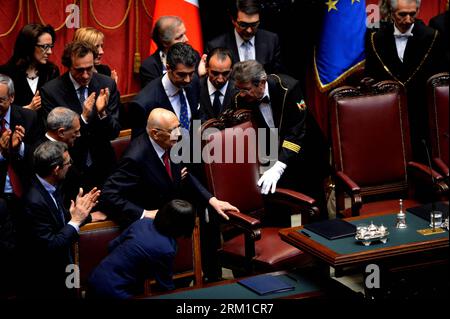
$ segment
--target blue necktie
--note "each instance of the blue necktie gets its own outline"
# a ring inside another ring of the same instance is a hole
[[[87,89],[87,87],[86,86],[82,86],[78,88],[79,95],[79,99],[81,106],[82,108],[84,103],[84,102],[86,98],[85,97],[85,93]]]
[[[60,215],[61,216],[59,216],[63,224],[65,225],[65,217],[64,215],[65,213],[62,201],[61,196],[58,190],[54,190],[56,191],[52,194],[55,199],[57,205],[57,209]]]
[[[188,115],[187,103],[185,98],[184,96],[183,89],[180,89],[178,95],[179,95],[180,109],[180,122],[183,128],[184,128],[189,131],[190,123]]]
[[[250,60],[251,58],[251,51],[252,43],[249,41],[244,41],[242,45],[244,49],[244,61]]]

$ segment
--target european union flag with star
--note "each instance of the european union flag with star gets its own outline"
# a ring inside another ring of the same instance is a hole
[[[365,49],[366,15],[365,0],[324,0],[326,13],[324,18],[321,36],[319,45],[316,49],[314,58],[316,75],[319,85],[320,90],[323,92],[328,90],[339,84],[359,66],[364,62],[365,56],[364,47]]]

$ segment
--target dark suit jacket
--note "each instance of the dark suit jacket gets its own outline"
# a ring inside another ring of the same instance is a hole
[[[62,198],[64,206],[68,209],[71,203],[71,200],[75,200],[81,186],[85,191],[85,192],[91,189],[85,189],[83,183],[83,172],[80,172],[78,168],[74,165],[71,165],[66,174],[64,181],[61,182],[59,188]],[[33,149],[33,152],[40,145],[45,142],[50,141],[45,135],[37,141]],[[68,152],[71,154],[71,158],[74,152],[70,147]]]
[[[27,276],[26,288],[37,293],[34,298],[62,297],[60,294],[64,296],[68,293],[65,287],[65,279],[67,275],[65,271],[67,265],[73,263],[71,255],[71,246],[78,238],[78,234],[74,227],[66,223],[71,219],[69,212],[65,211],[65,223],[61,220],[60,213],[51,197],[37,178],[33,177],[31,186],[28,192],[24,198],[24,210],[23,215],[20,220],[19,237],[19,245],[22,259],[33,262],[33,272],[34,276]],[[44,294],[50,294],[46,297]]]
[[[298,81],[287,75],[278,75],[270,74],[268,78],[270,101],[274,122],[279,134],[279,147],[278,160],[288,165],[280,181],[279,185],[304,192],[317,200],[321,200],[323,196],[322,179],[329,174],[328,155],[328,149],[324,138],[318,126],[303,100],[303,95]],[[244,101],[239,96],[234,99],[236,109],[251,108],[254,121],[259,128],[269,128],[259,108],[259,102],[252,105]],[[299,146],[298,151],[292,146]]]
[[[15,104],[22,106],[28,105],[31,101],[34,95],[28,83],[25,71],[20,69],[13,65],[7,64],[0,67],[0,73],[7,75],[12,79],[14,83],[15,93]],[[39,76],[37,87],[38,91],[43,85],[59,76],[59,69],[54,63],[49,62],[45,65],[39,65],[38,70]]]
[[[25,137],[23,141],[25,145],[25,153],[23,158],[19,158],[18,154],[13,154],[5,160],[0,162],[0,194],[2,194],[4,190],[4,186],[8,163],[11,162],[15,172],[20,177],[24,192],[28,188],[32,171],[31,167],[33,147],[39,136],[38,132],[39,130],[36,113],[34,111],[12,104],[11,107],[10,128],[13,132],[16,125],[22,125],[25,129]]]
[[[130,119],[132,130],[132,138],[134,138],[145,131],[148,116],[152,109],[159,107],[175,112],[166,93],[162,84],[162,76],[151,82],[142,89],[132,102],[129,109],[130,115]],[[199,109],[198,111],[200,90],[199,85],[199,79],[195,75],[191,83],[188,87],[184,88],[191,112],[192,116],[191,120],[200,118]]]
[[[34,95],[28,83],[25,71],[20,69],[14,65],[7,64],[0,67],[0,73],[7,75],[14,81],[15,95],[14,103],[20,106],[24,106],[29,104],[34,96]],[[60,75],[58,67],[49,61],[47,64],[38,66],[39,77],[37,85],[37,89],[40,92],[41,87],[48,82],[56,78]],[[38,133],[42,135],[45,131],[44,110],[41,108],[37,110],[39,129]]]
[[[143,88],[149,83],[153,80],[159,77],[163,74],[163,66],[160,57],[160,50],[157,51],[145,59],[141,65],[139,72],[141,85],[141,88]]]
[[[365,72],[366,76],[373,78],[378,81],[385,80],[393,80],[398,81],[404,84],[406,88],[408,100],[408,111],[412,145],[413,147],[413,156],[415,160],[425,160],[426,157],[423,151],[423,146],[420,140],[428,138],[428,117],[426,105],[426,83],[429,77],[437,73],[448,70],[448,65],[445,65],[444,50],[443,52],[441,39],[436,31],[424,25],[422,21],[416,20],[412,31],[413,35],[408,41],[405,49],[403,62],[399,59],[393,34],[394,28],[392,24],[389,24],[372,35],[369,40],[366,47],[366,53]]]
[[[440,33],[442,41],[444,45],[447,65],[450,63],[450,49],[448,40],[449,38],[449,12],[447,9],[447,11],[432,18],[429,23],[429,26],[436,30]]]
[[[107,115],[106,118],[100,120],[96,111],[95,106],[87,125],[81,118],[81,136],[77,140],[74,147],[71,151],[71,155],[74,161],[74,165],[82,172],[86,172],[85,177],[86,187],[90,187],[94,185],[101,185],[109,174],[115,162],[115,156],[110,141],[117,137],[121,128],[119,122],[119,95],[115,81],[108,77],[94,72],[92,78],[89,84],[88,95],[95,91],[98,97],[101,88],[109,88],[110,96],[106,111]],[[42,106],[47,114],[54,108],[58,106],[65,106],[80,114],[82,113],[82,107],[68,73],[65,73],[60,77],[51,81],[42,87],[41,91],[42,101]],[[88,151],[90,152],[93,163],[89,171],[86,166],[86,160]]]
[[[255,36],[255,59],[262,64],[267,73],[274,73],[285,72],[283,65],[282,65],[280,49],[279,38],[277,34],[262,29],[258,29]],[[224,47],[230,49],[233,57],[233,64],[240,61],[234,30],[233,31],[223,34],[208,42],[206,52],[208,52],[214,48],[219,47]]]
[[[214,110],[211,101],[208,89],[207,81],[207,77],[200,78],[200,117],[205,120],[218,117],[218,115],[230,107],[232,101],[232,97],[237,93],[234,87],[234,82],[230,80],[227,87],[222,105],[222,110]]]
[[[212,196],[198,181],[197,179],[189,174],[185,181],[181,181],[181,165],[172,162],[171,165],[173,180],[170,179],[162,162],[159,158],[151,143],[147,134],[142,134],[132,140],[130,145],[119,163],[118,167],[107,180],[102,190],[101,199],[100,198],[102,210],[123,225],[127,226],[141,217],[144,209],[150,210],[158,209],[171,200],[177,198],[184,198],[191,201],[192,203],[207,202]],[[195,201],[191,200],[194,195]]]
[[[100,298],[114,298],[125,299],[141,293],[145,279],[152,277],[155,278],[160,287],[167,291],[175,288],[172,278],[173,270],[172,270],[177,248],[176,240],[161,234],[157,231],[151,219],[144,218],[135,222],[129,227],[118,237],[112,241],[109,246],[109,254],[92,273],[89,279],[90,289],[90,295]]]
[[[109,66],[104,64],[98,64],[100,65],[95,65],[95,69],[96,69],[98,73],[104,75],[108,77],[111,77],[111,70]]]

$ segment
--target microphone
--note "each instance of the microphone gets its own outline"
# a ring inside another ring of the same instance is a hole
[[[433,188],[437,184],[433,175],[433,171],[431,161],[429,150],[426,142],[425,139],[423,139],[421,140],[424,146],[426,153],[428,162],[428,166],[430,171],[431,181],[432,179]],[[435,230],[435,216],[434,216],[436,209],[434,198],[433,199],[431,204],[432,206],[432,226],[434,232]]]

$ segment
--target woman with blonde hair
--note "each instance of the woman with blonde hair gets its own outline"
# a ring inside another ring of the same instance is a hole
[[[118,82],[118,76],[116,70],[111,70],[109,66],[104,64],[101,64],[101,60],[104,54],[103,46],[104,44],[104,34],[100,31],[92,27],[84,27],[76,30],[73,41],[85,41],[93,45],[97,48],[98,53],[97,57],[94,62],[95,70],[99,73],[104,75],[109,76],[117,82]]]

